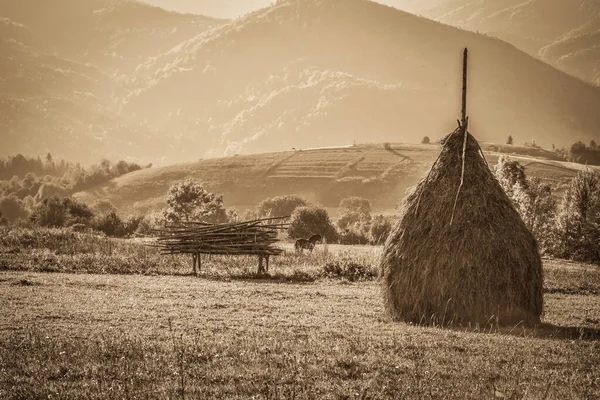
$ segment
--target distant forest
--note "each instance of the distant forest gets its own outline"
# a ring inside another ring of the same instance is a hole
[[[43,160],[39,157],[31,158],[19,154],[0,160],[0,198],[12,196],[31,205],[55,195],[64,196],[99,185],[119,176],[144,168],[137,163],[121,161],[114,163],[105,159],[98,164],[87,168],[83,167],[78,163],[72,163],[63,159],[55,160],[49,152]]]
[[[577,142],[571,146],[570,153],[568,158],[570,162],[571,161],[589,165],[600,165],[600,148],[595,141],[592,140],[588,146],[581,142]]]

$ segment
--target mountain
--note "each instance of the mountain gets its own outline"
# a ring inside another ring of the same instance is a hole
[[[139,3],[127,1],[71,0],[36,1],[30,0],[2,0],[0,4],[0,102],[0,129],[3,133],[0,157],[15,153],[40,154],[50,153],[85,163],[105,157],[156,160],[158,151],[148,157],[148,141],[160,146],[169,141],[165,134],[145,125],[139,120],[118,114],[118,105],[126,93],[122,83],[135,78],[135,68],[150,57],[161,53],[185,39],[222,22],[209,18],[171,13]]]
[[[600,3],[596,0],[452,0],[387,0],[388,3],[404,10],[464,29],[486,33],[502,39],[574,76],[578,77],[600,87]]]
[[[267,7],[275,3],[275,0],[204,0],[200,1],[194,0],[142,0],[143,2],[172,11],[204,15],[221,18],[233,19],[261,8]]]
[[[600,105],[600,91],[531,57],[498,39],[461,30],[375,3],[359,0],[287,0],[197,36],[144,64],[122,105],[123,113],[141,116],[160,129],[171,129],[183,137],[202,137],[197,151],[214,155],[276,150],[350,143],[354,140],[418,142],[423,136],[440,137],[454,127],[460,108],[461,55],[465,45],[470,51],[469,112],[473,131],[483,140],[501,142],[510,134],[522,141],[534,139],[543,146],[567,146],[577,139],[587,141],[599,137],[600,119],[596,111]]]
[[[504,142],[510,134],[519,142],[535,140],[541,146],[568,146],[577,140],[600,140],[599,90],[552,67],[495,38],[465,31],[365,0],[285,0],[232,21],[175,13],[129,0],[0,0],[0,13],[5,25],[0,31],[3,50],[0,65],[6,78],[0,85],[0,128],[6,137],[0,156],[18,152],[38,154],[50,151],[57,156],[85,162],[103,157],[129,157],[146,162],[170,163],[226,154],[253,153],[369,142],[399,141],[417,143],[426,135],[436,140],[454,128],[460,109],[461,57],[464,46],[470,49],[469,106],[470,129],[483,141]]]

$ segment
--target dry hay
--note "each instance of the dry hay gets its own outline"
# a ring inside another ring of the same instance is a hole
[[[522,321],[527,324],[539,323],[543,307],[542,287],[543,281],[541,261],[536,240],[527,228],[487,165],[475,138],[469,132],[466,144],[464,182],[457,199],[457,193],[461,178],[464,134],[460,128],[447,137],[438,160],[433,166],[428,178],[424,179],[406,199],[400,220],[386,242],[380,265],[384,300],[387,311],[396,319],[419,324],[450,324],[459,325],[496,323],[500,325],[516,324]],[[450,224],[455,204],[454,221]]]

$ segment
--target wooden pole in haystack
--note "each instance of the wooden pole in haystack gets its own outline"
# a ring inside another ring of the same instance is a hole
[[[458,198],[464,182],[465,162],[467,144],[468,126],[468,120],[466,106],[467,108],[467,85],[468,63],[468,49],[465,47],[463,55],[463,72],[462,95],[462,101],[461,120],[459,123],[459,128],[463,134],[462,163],[462,168],[460,184],[456,194],[454,205],[450,222],[450,226],[453,224]]]

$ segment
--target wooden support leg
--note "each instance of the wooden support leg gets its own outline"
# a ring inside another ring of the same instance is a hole
[[[258,273],[260,275],[264,273],[263,264],[263,259],[262,255],[259,255],[258,258],[259,258]]]
[[[196,253],[196,255],[198,266],[198,273],[201,273],[201,257],[200,253]]]
[[[269,270],[269,259],[270,255],[266,254],[268,255],[265,255],[266,268],[266,272],[270,271]]]
[[[193,267],[193,272],[195,276],[197,273],[196,265],[197,261],[197,253],[193,253],[192,255]]]

